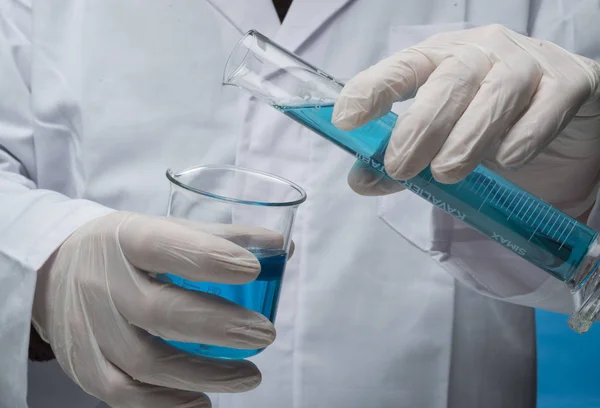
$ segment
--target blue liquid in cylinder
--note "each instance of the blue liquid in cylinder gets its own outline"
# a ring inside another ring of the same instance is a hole
[[[478,231],[562,281],[571,281],[578,267],[597,235],[595,231],[570,217],[481,165],[461,182],[454,184],[437,183],[428,167],[412,179],[400,182],[409,190]],[[398,115],[391,112],[352,131],[342,131],[331,123],[333,105],[307,106],[274,106],[280,111],[324,137],[384,174],[384,154]]]
[[[243,285],[218,284],[207,282],[193,282],[171,274],[160,275],[161,280],[169,282],[186,289],[214,294],[238,304],[246,308],[262,314],[274,324],[279,297],[282,279],[288,254],[283,250],[263,249],[247,249],[257,257],[261,266],[261,272],[255,281]],[[260,353],[263,349],[240,349],[204,344],[189,343],[176,341],[164,340],[169,344],[183,351],[208,357],[228,359],[244,359]]]

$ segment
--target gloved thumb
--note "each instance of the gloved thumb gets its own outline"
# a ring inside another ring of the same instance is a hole
[[[367,196],[379,196],[392,194],[404,190],[404,188],[400,183],[377,171],[362,161],[357,160],[350,171],[348,178],[348,183],[353,191],[360,195]]]

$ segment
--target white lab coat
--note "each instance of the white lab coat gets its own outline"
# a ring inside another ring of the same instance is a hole
[[[0,368],[0,407],[26,408],[26,361],[29,324],[36,270],[74,229],[111,208],[163,215],[166,208],[168,185],[163,172],[203,163],[234,163],[279,174],[305,187],[309,198],[298,213],[295,234],[296,252],[287,269],[277,322],[278,338],[270,348],[253,359],[263,372],[263,385],[246,394],[212,396],[215,408],[428,407],[535,407],[535,342],[533,310],[493,298],[568,312],[571,308],[564,287],[495,244],[459,224],[408,192],[381,198],[360,197],[352,193],[345,180],[354,158],[235,88],[220,87],[225,59],[244,30],[255,28],[339,79],[347,79],[385,56],[440,31],[496,23],[555,42],[573,51],[599,58],[600,14],[596,0],[295,0],[282,27],[270,0],[14,0],[0,0]],[[30,407],[96,407],[99,402],[80,393],[51,365],[30,364]]]

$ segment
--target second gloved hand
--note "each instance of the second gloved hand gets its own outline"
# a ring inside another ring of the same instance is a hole
[[[484,163],[519,185],[571,214],[576,215],[586,210],[594,201],[600,162],[600,67],[597,62],[571,53],[549,42],[526,37],[499,25],[493,25],[472,29],[438,34],[415,46],[391,56],[356,76],[345,86],[335,105],[333,123],[347,131],[389,112],[393,103],[415,97],[413,104],[397,122],[385,155],[385,169],[392,178],[405,180],[413,177],[430,164],[434,178],[443,183],[455,183],[467,176],[479,163]],[[398,185],[357,163],[348,178],[353,189],[361,194],[374,195],[387,194],[401,189]]]
[[[227,225],[209,225],[204,232],[202,226],[181,220],[176,221],[121,212],[117,212],[92,221],[80,228],[68,238],[39,272],[33,310],[33,322],[40,335],[49,342],[61,367],[82,389],[115,407],[147,408],[210,407],[210,400],[201,392],[240,392],[249,390],[259,385],[261,378],[259,370],[249,361],[221,361],[190,355],[171,347],[153,335],[172,340],[195,342],[240,348],[260,348],[268,346],[274,339],[276,331],[265,317],[214,295],[190,291],[161,282],[148,274],[170,272],[194,281],[240,284],[253,281],[260,271],[260,264],[253,254],[232,242],[241,243],[250,236],[254,239],[277,240],[282,238],[265,230]]]

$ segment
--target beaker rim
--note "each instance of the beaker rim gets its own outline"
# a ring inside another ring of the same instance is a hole
[[[272,207],[291,207],[300,205],[307,199],[307,195],[303,188],[291,181],[279,176],[270,173],[257,170],[234,165],[221,165],[215,164],[213,165],[199,165],[186,168],[176,173],[169,168],[166,172],[167,179],[175,185],[188,191],[210,198],[242,205]],[[233,170],[237,172],[248,173],[268,178],[285,184],[299,194],[299,198],[294,200],[282,201],[264,201],[246,200],[213,193],[191,186],[180,181],[178,178],[185,174],[198,171],[203,169],[218,170]]]

